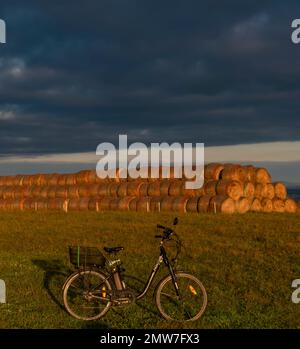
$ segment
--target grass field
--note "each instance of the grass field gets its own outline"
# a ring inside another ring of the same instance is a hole
[[[70,317],[62,308],[61,287],[71,267],[68,262],[68,245],[79,244],[104,246],[123,245],[126,250],[120,254],[126,268],[126,274],[135,276],[145,282],[158,255],[158,241],[154,239],[156,223],[169,224],[175,215],[168,214],[104,213],[85,212],[73,213],[1,213],[0,217],[0,279],[5,280],[7,287],[7,304],[0,305],[0,328],[174,328],[183,326],[176,323],[167,322],[160,317],[155,307],[152,289],[147,297],[136,304],[123,308],[113,308],[104,318],[92,323],[78,321]],[[192,328],[300,328],[300,306],[291,302],[292,280],[300,277],[300,214],[254,214],[225,216],[221,215],[202,215],[190,214],[179,216],[178,232],[184,242],[191,259],[184,250],[178,265],[195,273],[203,282],[207,290],[209,302],[204,316],[198,321],[187,325]],[[138,281],[134,284],[142,288],[143,283]]]

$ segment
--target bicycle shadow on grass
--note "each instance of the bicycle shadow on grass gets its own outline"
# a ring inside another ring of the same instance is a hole
[[[44,276],[43,285],[50,297],[53,302],[61,309],[65,311],[62,298],[62,287],[66,279],[72,271],[67,267],[65,265],[62,261],[57,259],[49,260],[42,260],[36,259],[31,262],[44,271]]]

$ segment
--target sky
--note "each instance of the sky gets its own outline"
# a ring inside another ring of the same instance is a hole
[[[7,44],[0,44],[0,173],[6,174],[51,171],[67,171],[95,165],[89,156],[94,153],[100,142],[117,142],[119,134],[127,134],[130,142],[205,142],[207,160],[248,162],[266,164],[274,171],[275,175],[289,182],[300,183],[300,133],[300,46],[291,42],[291,20],[300,17],[299,2],[293,0],[281,1],[214,0],[190,1],[98,0],[68,1],[9,0],[0,3],[0,19],[5,20],[7,27]]]

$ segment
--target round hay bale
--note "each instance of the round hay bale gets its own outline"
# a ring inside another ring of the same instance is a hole
[[[27,211],[31,210],[32,204],[33,201],[34,203],[34,200],[30,198],[27,198],[23,200],[23,210]]]
[[[260,200],[263,196],[262,195],[264,185],[260,183],[256,183],[258,184],[255,184],[255,197],[259,198]]]
[[[117,182],[112,182],[108,184],[108,186],[109,196],[113,197],[117,197],[118,195],[118,191],[119,183]]]
[[[170,196],[166,196],[161,198],[161,211],[164,212],[172,212],[173,206],[173,205],[175,198]]]
[[[73,174],[66,174],[65,184],[69,186],[77,184],[76,183],[76,176]]]
[[[268,184],[262,184],[261,195],[263,198],[267,198],[272,200],[274,198],[275,194],[274,186],[270,183],[266,183]]]
[[[161,184],[160,180],[156,180],[158,181],[151,182],[149,183],[148,188],[148,196],[153,197],[159,197],[160,195],[160,184]]]
[[[31,196],[34,198],[39,198],[40,196],[41,191],[41,187],[37,185],[33,185],[31,189]]]
[[[130,200],[129,206],[129,210],[132,211],[137,211],[137,204],[138,198],[135,197],[131,202]]]
[[[198,212],[198,202],[200,198],[201,197],[197,196],[195,197],[189,197],[186,205],[186,211],[189,212]]]
[[[285,207],[285,212],[292,213],[298,212],[297,211],[297,204],[295,200],[289,198],[285,200],[284,199]]]
[[[40,191],[40,197],[44,199],[47,199],[48,197],[48,187],[46,186],[41,186]]]
[[[68,196],[68,188],[65,186],[57,186],[56,189],[55,197],[58,198],[66,199]]]
[[[200,197],[198,201],[198,206],[197,211],[200,213],[204,213],[208,212],[209,206],[210,201],[212,197],[209,195],[205,195],[201,197]]]
[[[129,211],[130,209],[130,203],[133,199],[134,201],[134,197],[130,197],[129,196],[125,197],[119,198],[118,205],[118,210],[123,211]]]
[[[3,185],[7,186],[11,186],[14,185],[15,177],[16,176],[6,176],[4,177],[4,181]]]
[[[172,182],[171,180],[165,179],[167,180],[162,180],[160,186],[160,195],[163,196],[168,196],[169,194],[169,189]]]
[[[87,175],[87,183],[92,184],[96,184],[103,183],[105,180],[99,177],[98,178],[97,171],[95,170],[88,170]]]
[[[88,197],[96,197],[98,196],[99,188],[99,184],[87,184]]]
[[[253,198],[255,195],[255,184],[254,186],[253,182],[247,181],[244,184],[243,193],[244,191],[243,196],[249,198]]]
[[[99,211],[101,206],[100,201],[101,203],[101,198],[93,197],[94,198],[90,198],[88,206],[88,208],[90,211],[94,211],[98,212]]]
[[[263,168],[257,168],[256,171],[256,182],[259,183],[266,184],[271,182],[271,177],[267,169]]]
[[[31,186],[32,184],[32,177],[29,175],[24,175],[22,185],[25,186]]]
[[[187,193],[184,194],[188,196],[193,196],[197,197],[206,195],[205,194],[205,191],[203,185],[202,187],[197,189],[193,189],[193,193],[192,194],[194,195],[187,195],[189,191],[190,190],[186,190]]]
[[[254,166],[250,165],[246,166],[243,166],[245,174],[245,181],[252,182],[253,184],[256,180],[256,168]]]
[[[79,186],[75,185],[69,185],[71,186],[67,186],[67,197],[71,199],[78,199],[80,197],[79,194]]]
[[[274,198],[272,201],[273,208],[273,212],[276,212],[281,213],[285,212],[285,201],[281,199],[277,198]]]
[[[109,197],[102,197],[100,201],[100,206],[99,210],[102,211],[108,211],[110,208],[110,201],[113,199]]]
[[[217,183],[216,188],[216,194],[219,195],[223,196],[227,196],[233,199],[233,200],[237,200],[241,197],[243,196],[243,188],[242,184],[238,181],[234,180],[222,180]]]
[[[173,202],[172,205],[172,211],[177,212],[183,212],[183,213],[187,212],[186,208],[189,197],[185,197],[184,196],[180,197],[175,197]]]
[[[161,210],[161,197],[151,197],[150,206],[150,211],[153,212],[160,212]]]
[[[61,198],[57,198],[53,199],[49,199],[47,200],[48,204],[48,209],[51,210],[57,210],[61,211],[65,209],[66,204],[66,200]]]
[[[136,211],[141,212],[148,212],[150,211],[150,207],[151,199],[150,197],[139,197],[136,204]]]
[[[216,190],[218,182],[219,181],[211,180],[207,182],[206,182],[203,187],[204,187],[204,191],[206,195],[215,196],[216,194]]]
[[[300,212],[300,202],[296,202],[297,206],[297,212]]]
[[[147,182],[144,183],[143,182],[139,189],[140,196],[146,196],[148,195],[148,191],[149,183]]]
[[[210,163],[205,166],[204,173],[204,179],[207,181],[212,180],[216,180],[216,181],[220,180],[221,173],[224,168],[224,165],[219,163]]]
[[[23,184],[23,180],[24,176],[22,175],[16,175],[13,180],[13,185],[16,186],[22,186]]]
[[[76,182],[76,184],[80,185],[81,184],[86,184],[88,183],[88,179],[90,172],[90,170],[82,170],[75,174]]]
[[[39,198],[35,200],[35,210],[47,210],[48,208],[48,200],[43,198]]]
[[[278,198],[283,200],[287,199],[287,189],[284,183],[280,182],[277,182],[273,184],[274,186],[275,196]]]
[[[128,188],[128,183],[126,182],[122,182],[118,184],[118,188],[117,193],[118,197],[126,197],[128,195],[127,186]]]
[[[30,186],[22,186],[21,188],[22,192],[22,196],[23,198],[27,198],[31,197],[31,195],[32,187]]]
[[[14,188],[14,198],[17,199],[23,199],[23,191],[21,186],[17,186],[15,187]]]
[[[272,200],[271,200],[267,198],[264,198],[261,200],[262,212],[269,213],[271,213],[273,210],[273,205]]]
[[[2,195],[5,200],[15,199],[14,198],[14,187],[12,186],[5,186],[2,192]]]
[[[253,198],[252,203],[250,205],[250,211],[253,212],[261,212],[262,210],[262,206],[261,201],[257,198]]]
[[[90,198],[88,197],[83,197],[79,199],[78,208],[81,211],[88,211],[89,209],[89,204]]]
[[[80,198],[84,198],[89,197],[89,186],[86,184],[82,184],[78,185],[78,193]]]
[[[244,168],[240,165],[230,164],[226,164],[225,163],[224,168],[221,173],[221,179],[224,180],[233,180],[242,182],[245,180],[246,172]]]
[[[174,197],[178,196],[182,196],[180,195],[185,194],[185,182],[181,181],[172,181],[170,184],[168,194],[170,196],[174,196]]]
[[[209,202],[209,206],[208,208],[209,212],[219,213],[223,213],[230,214],[234,213],[236,209],[235,206],[235,201],[231,198],[227,196],[218,195],[213,197],[212,197],[210,201]]]
[[[130,196],[141,196],[141,190],[143,190],[144,197],[145,196],[147,196],[148,184],[144,182],[140,181],[133,181],[131,182],[127,182],[127,195]]]
[[[57,183],[58,186],[65,186],[66,184],[67,178],[68,178],[66,174],[62,174],[60,175],[59,175]]]
[[[58,182],[59,174],[50,174],[47,180],[47,185],[52,186],[57,186],[58,184]],[[24,179],[23,182],[25,186],[26,184],[24,183]]]
[[[98,194],[101,197],[109,197],[110,195],[110,183],[101,183],[100,185],[99,183]]]
[[[78,211],[79,209],[79,205],[80,199],[78,198],[72,198],[68,200],[68,211]]]
[[[244,197],[241,197],[239,200],[235,201],[236,212],[242,214],[246,213],[247,212],[250,210],[250,206],[249,199]]]

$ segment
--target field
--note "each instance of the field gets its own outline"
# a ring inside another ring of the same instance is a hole
[[[113,308],[103,319],[90,323],[78,321],[70,317],[63,309],[61,297],[61,286],[71,267],[68,262],[68,245],[79,244],[105,246],[124,245],[125,251],[120,253],[128,276],[128,283],[141,288],[158,256],[158,242],[154,238],[156,223],[169,224],[174,216],[170,214],[147,214],[107,212],[103,213],[85,212],[56,213],[27,212],[9,213],[2,212],[0,219],[0,279],[5,280],[7,287],[7,304],[0,305],[0,328],[175,328],[183,326],[165,321],[158,314],[153,299],[153,290],[142,300],[136,304],[123,308]],[[186,246],[178,265],[196,274],[203,282],[207,290],[209,301],[207,309],[203,317],[198,321],[187,326],[193,328],[300,328],[299,318],[300,306],[291,302],[291,281],[300,277],[300,214],[257,214],[235,215],[188,214],[179,216],[178,233]],[[140,281],[132,280],[131,275],[136,276]]]

